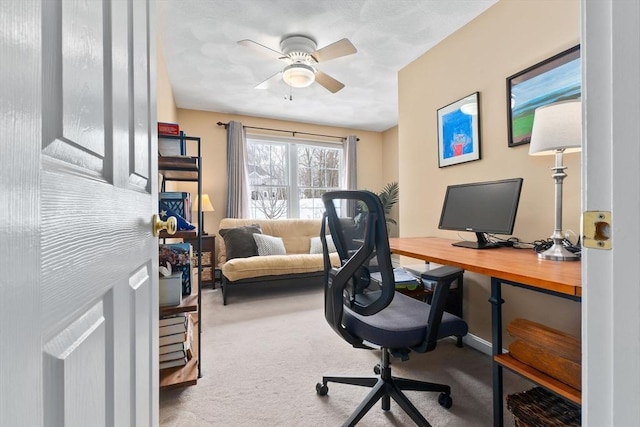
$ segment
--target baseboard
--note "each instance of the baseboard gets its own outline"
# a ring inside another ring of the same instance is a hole
[[[479,351],[489,356],[493,355],[492,354],[492,346],[491,342],[485,340],[479,337],[469,333],[463,337],[463,344],[474,349]],[[454,336],[450,338],[455,339]],[[507,351],[503,349],[503,352]]]

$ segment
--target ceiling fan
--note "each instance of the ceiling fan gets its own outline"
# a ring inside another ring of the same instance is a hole
[[[317,50],[316,41],[306,36],[296,35],[283,38],[280,44],[281,52],[247,39],[238,41],[239,44],[256,50],[271,57],[284,61],[288,64],[279,72],[270,77],[255,87],[259,89],[266,89],[276,82],[282,80],[292,87],[297,88],[307,87],[316,82],[334,94],[344,88],[344,84],[314,67],[314,64],[353,54],[358,51],[349,40],[345,38]]]

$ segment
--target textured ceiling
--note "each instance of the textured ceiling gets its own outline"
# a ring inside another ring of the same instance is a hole
[[[270,118],[375,131],[382,131],[397,125],[397,72],[402,68],[492,5],[498,0],[160,0],[158,6],[158,28],[172,88],[178,108],[193,109]],[[345,88],[334,94],[316,83],[307,88],[291,89],[282,81],[265,90],[255,89],[256,85],[281,70],[287,64],[238,44],[238,40],[249,39],[278,51],[283,36],[304,35],[313,38],[319,49],[343,38],[348,38],[357,49],[357,53],[317,64],[317,68],[345,84]]]

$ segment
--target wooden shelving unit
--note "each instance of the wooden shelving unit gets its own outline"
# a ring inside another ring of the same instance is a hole
[[[174,388],[195,385],[201,376],[201,309],[202,261],[201,256],[202,250],[202,236],[201,227],[196,231],[179,231],[172,235],[162,232],[159,237],[165,239],[182,239],[191,243],[194,251],[197,255],[197,268],[192,269],[192,291],[191,295],[184,297],[180,305],[163,307],[160,308],[160,317],[172,315],[185,312],[190,314],[193,324],[192,358],[183,366],[160,370],[160,388]],[[162,192],[166,181],[197,182],[197,189],[198,199],[202,201],[202,177],[200,168],[201,162],[201,141],[199,137],[190,137],[182,134],[178,136],[169,136],[163,135],[162,138],[186,141],[195,141],[197,146],[197,156],[158,156],[158,172],[163,175],[162,184]],[[198,219],[202,216],[200,201],[197,210]]]
[[[542,372],[511,357],[508,353],[498,355],[494,356],[494,361],[504,367],[538,384],[576,404],[581,405],[581,391],[573,388],[549,376]]]

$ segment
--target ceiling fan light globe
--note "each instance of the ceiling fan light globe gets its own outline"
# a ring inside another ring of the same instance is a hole
[[[289,85],[295,88],[302,88],[310,86],[315,80],[315,74],[314,69],[310,66],[306,64],[291,64],[284,68],[282,77],[285,82]]]

